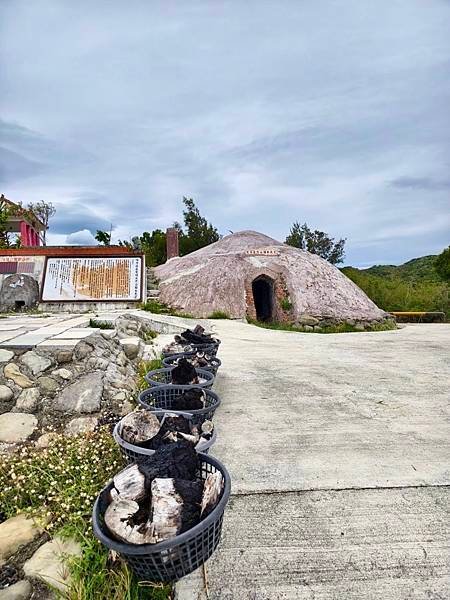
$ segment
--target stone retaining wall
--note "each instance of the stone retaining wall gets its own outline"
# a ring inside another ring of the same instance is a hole
[[[104,415],[112,413],[118,415],[128,412],[131,408],[130,400],[136,397],[137,364],[146,351],[146,337],[151,327],[146,320],[124,315],[116,320],[114,329],[106,331],[101,330],[78,342],[72,350],[57,348],[35,348],[27,351],[14,349],[0,349],[0,449],[7,450],[14,447],[16,443],[31,440],[44,444],[48,438],[50,429],[65,430],[69,435],[94,429]]]

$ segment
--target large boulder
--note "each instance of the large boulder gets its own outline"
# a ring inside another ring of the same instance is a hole
[[[38,408],[40,396],[39,388],[29,388],[22,391],[17,399],[16,404],[14,408],[14,412],[30,413],[34,413]]]
[[[52,361],[45,357],[40,355],[33,351],[29,351],[22,355],[20,362],[26,365],[33,375],[37,375],[41,373],[47,369],[52,365]]]
[[[22,274],[13,274],[4,278],[0,293],[0,305],[3,310],[21,310],[25,308],[31,308],[36,307],[39,301],[39,287],[38,283],[33,277]]]
[[[4,349],[0,349],[0,363],[7,362],[13,358],[14,354],[12,351]]]
[[[131,337],[123,338],[119,341],[125,354],[128,359],[132,360],[138,357],[140,351],[142,346],[143,346],[142,342],[138,336]]]
[[[79,379],[68,386],[52,400],[52,409],[60,412],[71,413],[91,413],[100,411],[103,388],[103,373],[99,371],[86,374]]]
[[[20,547],[28,544],[34,540],[41,532],[41,530],[32,519],[23,514],[18,515],[10,518],[0,524],[0,559],[6,559],[17,551]]]
[[[71,420],[67,425],[65,429],[65,432],[67,435],[74,436],[78,435],[82,433],[90,432],[94,431],[98,423],[97,417],[91,416],[87,416],[85,417],[77,417]]]
[[[0,589],[0,600],[28,600],[33,592],[31,584],[28,580],[22,580],[4,589]]]
[[[14,394],[12,390],[8,386],[4,385],[0,385],[0,402],[8,402],[12,399]]]
[[[35,416],[27,413],[14,413],[8,412],[0,415],[0,442],[12,443],[16,443],[24,441],[30,437],[36,429],[38,422]]]
[[[18,366],[14,363],[8,363],[4,368],[3,373],[5,378],[14,381],[19,387],[24,388],[33,387],[33,382],[25,375],[21,372]]]
[[[51,541],[46,543],[37,550],[30,559],[25,562],[23,566],[24,574],[28,577],[36,578],[40,579],[64,593],[67,589],[67,586],[70,582],[70,573],[67,567],[66,562],[69,557],[81,555],[81,547],[79,543],[71,539],[64,539],[56,537]]]

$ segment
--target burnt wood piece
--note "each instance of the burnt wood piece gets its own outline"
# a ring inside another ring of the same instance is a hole
[[[161,427],[160,423],[155,414],[147,410],[139,409],[133,411],[124,417],[121,421],[119,432],[122,438],[126,441],[135,445],[139,445],[155,437],[158,433]]]
[[[201,334],[194,333],[196,332],[192,330],[188,329],[178,335],[175,336],[175,341],[180,342],[186,341],[188,343],[196,345],[197,344],[210,344],[216,341],[210,334],[201,333]]]
[[[127,543],[140,545],[150,543],[157,541],[154,535],[153,529],[153,525],[149,522],[138,525],[133,524],[133,518],[138,512],[140,508],[138,502],[123,498],[119,496],[111,502],[105,512],[104,518],[105,524],[113,536],[119,540]]]
[[[172,415],[170,416],[166,416],[161,425],[161,428],[155,436],[136,445],[143,448],[155,450],[166,444],[172,443],[180,438],[177,433],[191,435],[191,426],[189,420],[181,415]],[[190,440],[191,443],[195,444],[198,439],[196,441]]]
[[[133,464],[116,474],[113,480],[115,489],[121,498],[125,498],[128,500],[133,500],[136,502],[145,496],[145,477],[139,470],[138,465]]]
[[[208,475],[204,483],[203,494],[201,502],[201,517],[206,518],[212,511],[217,504],[222,492],[223,486],[223,478],[221,473],[218,470],[217,472],[208,474]]]
[[[162,425],[161,430],[164,432],[171,431],[180,432],[188,434],[192,433],[191,432],[191,427],[190,422],[187,418],[182,415],[177,415],[167,414]]]
[[[172,369],[171,373],[172,383],[182,385],[194,384],[198,383],[198,378],[196,370],[192,363],[185,359],[186,358],[181,358],[178,362],[177,366]]]
[[[155,478],[151,484],[152,502],[152,523],[155,536],[160,541],[173,537],[190,529],[200,522],[200,507],[203,491],[203,482],[169,478]]]
[[[182,516],[183,498],[176,491],[174,485],[174,479],[168,478],[156,478],[152,481],[151,488],[151,495],[152,499],[151,504],[151,517],[155,535],[158,541],[162,541],[174,537],[180,532],[182,525]]]

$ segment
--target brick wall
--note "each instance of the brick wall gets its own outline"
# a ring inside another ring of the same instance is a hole
[[[265,277],[273,282],[273,320],[280,322],[291,322],[292,318],[289,310],[283,309],[281,305],[283,300],[289,300],[289,293],[286,281],[284,277],[281,273],[273,273],[261,272],[246,281],[244,286],[245,290],[246,305],[247,309],[246,313],[248,319],[256,320],[257,317],[253,294],[252,282],[261,277]]]

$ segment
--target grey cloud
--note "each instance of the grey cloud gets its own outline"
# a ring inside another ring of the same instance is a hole
[[[0,184],[5,184],[10,181],[14,181],[18,178],[25,178],[33,176],[37,174],[41,171],[41,166],[36,162],[28,159],[15,152],[9,150],[5,148],[0,147]]]
[[[395,188],[404,189],[422,190],[429,191],[450,190],[450,179],[444,180],[438,180],[428,177],[411,177],[403,176],[405,177],[400,177],[390,182],[390,185]]]
[[[96,229],[105,230],[110,228],[110,222],[106,219],[93,212],[91,207],[97,207],[100,202],[106,203],[108,200],[99,194],[82,194],[71,200],[70,205],[60,206],[51,222],[51,228],[54,233],[66,233],[69,231],[77,231],[83,229],[89,230],[95,233]]]

